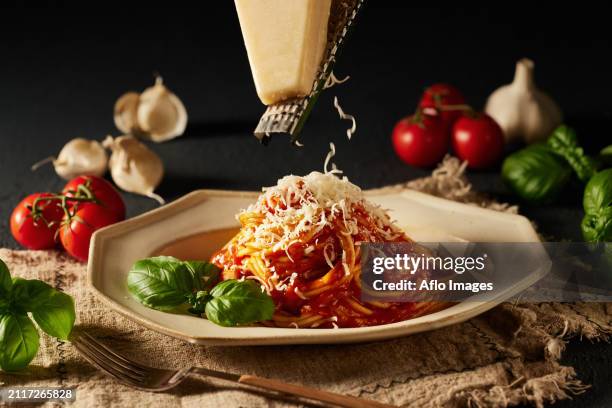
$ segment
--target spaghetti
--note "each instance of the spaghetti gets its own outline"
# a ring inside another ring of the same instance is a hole
[[[392,222],[384,210],[368,202],[359,188],[344,178],[336,177],[333,172],[325,173],[313,172],[305,177],[287,176],[281,179],[275,187],[266,188],[256,202],[237,216],[242,228],[223,248],[214,255],[212,261],[223,270],[221,279],[255,279],[273,299],[276,307],[273,319],[263,324],[280,327],[319,328],[371,326],[401,321],[438,310],[443,305],[433,302],[364,302],[360,301],[361,287],[360,243],[365,242],[410,242],[409,238]]]

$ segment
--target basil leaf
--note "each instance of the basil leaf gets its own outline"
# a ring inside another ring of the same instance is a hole
[[[33,318],[41,329],[49,335],[62,339],[67,340],[73,328],[76,316],[74,302],[71,296],[65,293],[55,290],[53,290],[45,300],[31,312]]]
[[[200,316],[205,313],[205,307],[208,302],[212,297],[207,291],[199,291],[189,297],[188,302],[191,306],[188,310],[189,313],[195,314]]]
[[[609,145],[601,150],[599,156],[600,159],[606,167],[612,165],[612,145]]]
[[[571,174],[571,169],[564,160],[552,151],[548,146],[541,144],[535,144],[512,154],[505,159],[502,166],[502,178],[512,191],[526,201],[534,203],[546,203],[554,200],[569,181]]]
[[[9,299],[13,284],[8,268],[4,262],[0,258],[0,313],[6,312],[8,308],[10,299]]]
[[[12,297],[14,311],[21,313],[31,312],[34,319],[40,328],[48,334],[61,339],[67,339],[74,325],[75,317],[75,311],[74,302],[71,296],[55,289],[46,283],[39,280],[25,280],[17,277],[14,281]]]
[[[612,206],[612,169],[607,169],[597,173],[590,179],[585,188],[583,200],[583,206],[586,213],[594,213],[602,209]]]
[[[274,311],[274,304],[271,297],[262,291],[260,285],[250,280],[245,281],[231,280],[226,280],[215,286],[210,293],[211,298],[206,305],[205,310],[207,318],[211,321],[222,326],[233,326],[252,323],[271,319]]]
[[[128,288],[133,297],[144,305],[151,308],[164,311],[172,310],[186,302],[188,296],[193,293],[194,283],[194,277],[187,265],[174,257],[160,256],[141,260],[136,262],[128,274]]]
[[[13,278],[13,289],[11,295],[12,301],[12,305],[15,311],[23,314],[32,311],[40,306],[48,297],[53,289],[51,286],[44,282],[39,280],[28,280],[20,278]]]
[[[217,266],[211,263],[199,261],[185,261],[184,264],[193,276],[194,290],[199,291],[203,291],[210,290],[218,280],[220,270]]]
[[[32,321],[25,315],[20,315],[8,313],[0,316],[0,367],[5,371],[15,371],[25,368],[37,354],[39,346],[39,335]]]
[[[581,224],[582,234],[584,239],[589,242],[612,242],[612,207],[608,207],[608,208],[601,210],[597,213],[585,214]]]
[[[547,142],[554,152],[564,157],[573,169],[581,181],[586,182],[596,173],[596,164],[593,159],[584,154],[583,150],[578,144],[577,137],[574,130],[565,125],[560,125],[553,133],[550,137]]]
[[[607,242],[612,241],[612,169],[608,169],[596,173],[586,185],[583,200],[583,206],[585,211],[585,215],[582,221],[581,226],[583,236],[586,241],[595,242]]]
[[[0,298],[4,298],[8,297],[9,293],[11,292],[12,286],[12,281],[10,273],[6,264],[0,259]]]

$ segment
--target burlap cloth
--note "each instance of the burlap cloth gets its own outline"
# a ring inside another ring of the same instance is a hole
[[[147,330],[101,304],[87,288],[84,266],[57,252],[35,251],[17,251],[0,249],[0,256],[10,267],[14,276],[42,279],[74,296],[78,311],[77,330],[85,330],[119,350],[153,365],[176,367],[198,365],[231,372],[277,378],[408,407],[455,406],[501,407],[525,402],[540,406],[584,391],[587,387],[578,380],[572,367],[560,365],[558,361],[564,346],[564,338],[577,335],[589,339],[606,339],[612,328],[612,304],[504,304],[470,321],[430,332],[388,341],[350,345],[238,347],[199,347]],[[70,344],[43,335],[39,354],[27,370],[19,374],[0,374],[3,385],[54,386],[77,386],[77,406],[89,407],[104,406],[264,407],[292,405],[289,401],[269,398],[272,394],[245,392],[239,386],[197,377],[170,392],[158,394],[142,392],[123,386],[94,369],[79,356]],[[472,191],[463,174],[464,168],[455,160],[449,159],[429,177],[391,188],[413,188],[449,198],[504,211],[517,211],[511,207],[493,202]]]

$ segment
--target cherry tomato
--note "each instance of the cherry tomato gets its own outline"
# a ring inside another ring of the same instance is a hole
[[[10,224],[12,235],[18,243],[27,248],[36,250],[53,248],[56,243],[55,236],[64,214],[59,200],[46,200],[38,201],[34,210],[33,206],[37,198],[49,197],[54,195],[47,193],[34,193],[22,200],[13,211],[10,220]]]
[[[89,176],[80,176],[73,179],[67,183],[63,190],[63,194],[69,197],[87,197],[87,192],[90,192],[100,204],[110,210],[116,217],[116,222],[125,219],[126,210],[123,200],[117,190],[106,180],[100,177],[88,175]]]
[[[65,250],[72,256],[78,260],[86,262],[88,258],[91,237],[95,231],[101,228],[117,222],[116,215],[108,209],[100,205],[92,203],[80,203],[76,211],[69,219],[65,216],[59,232],[60,240]]]
[[[411,165],[421,167],[430,167],[438,163],[448,151],[449,143],[449,136],[447,126],[441,118],[437,116],[424,115],[421,112],[414,115],[400,120],[393,129],[392,136],[393,146],[397,155],[405,162]]]
[[[452,135],[453,149],[459,158],[468,162],[468,167],[480,169],[489,167],[495,164],[499,160],[502,155],[504,147],[504,138],[502,130],[495,120],[486,114],[482,113],[465,114],[454,123]]]
[[[455,87],[449,84],[441,83],[437,83],[427,88],[423,94],[420,101],[419,106],[422,109],[438,109],[442,107],[454,105],[465,105],[465,99],[459,90]],[[450,127],[462,114],[460,110],[454,110],[448,111],[440,110],[439,114],[444,122]]]

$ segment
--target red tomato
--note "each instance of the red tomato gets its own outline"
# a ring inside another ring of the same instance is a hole
[[[422,109],[437,109],[441,107],[453,105],[465,105],[465,99],[459,90],[455,87],[451,85],[443,83],[437,83],[427,88],[423,94],[420,101],[419,106]],[[450,127],[462,114],[460,110],[454,110],[450,111],[440,111],[439,115],[441,116],[443,121]]]
[[[421,167],[430,167],[438,163],[448,151],[449,141],[449,136],[447,126],[440,117],[420,114],[417,114],[400,120],[393,129],[392,138],[393,145],[396,153],[403,161],[411,165]]]
[[[504,138],[502,130],[495,120],[486,114],[482,113],[475,114],[465,114],[454,123],[452,135],[453,149],[459,158],[468,162],[468,167],[482,169],[493,165],[499,160],[502,155],[504,147]]]
[[[80,176],[73,179],[67,183],[62,192],[69,197],[87,197],[87,189],[99,202],[99,204],[108,209],[116,216],[116,222],[125,219],[126,210],[123,200],[117,190],[106,180],[100,177],[88,175],[90,176]]]
[[[69,220],[65,217],[59,232],[60,240],[65,250],[72,256],[78,260],[86,262],[88,258],[91,237],[95,231],[101,228],[117,222],[116,215],[108,209],[97,204],[91,203],[81,203],[77,208],[77,210]]]
[[[36,250],[41,249],[48,249],[54,247],[56,242],[55,239],[56,232],[60,225],[64,213],[60,205],[61,200],[49,200],[39,201],[36,205],[36,210],[33,209],[34,202],[37,198],[54,196],[49,193],[34,193],[22,200],[13,211],[10,220],[10,224],[12,235],[18,243],[27,248]]]

